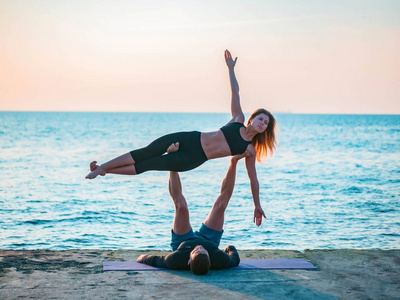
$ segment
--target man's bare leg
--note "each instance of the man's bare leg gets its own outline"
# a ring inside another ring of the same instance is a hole
[[[191,227],[189,216],[189,212],[186,200],[182,193],[182,188],[180,178],[177,172],[170,171],[169,184],[169,191],[175,207],[175,212],[172,229],[175,234],[180,235],[186,234],[190,231]]]
[[[191,227],[189,216],[189,212],[186,200],[182,192],[182,187],[179,174],[180,173],[176,172],[170,171],[169,182],[169,191],[175,207],[175,212],[172,229],[175,234],[180,235],[186,234],[190,231]],[[170,145],[167,150],[167,153],[175,152],[179,150],[179,142]]]
[[[235,183],[236,173],[236,169],[237,163],[240,159],[249,155],[248,150],[246,152],[240,155],[233,156],[232,158],[226,174],[221,185],[221,189],[220,194],[214,203],[212,208],[209,214],[203,223],[209,228],[219,231],[222,231],[224,222],[224,214],[233,193]]]

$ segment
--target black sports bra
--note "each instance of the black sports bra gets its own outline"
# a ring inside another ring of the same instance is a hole
[[[235,155],[244,153],[246,150],[249,144],[251,144],[251,141],[248,141],[244,140],[240,134],[240,128],[245,126],[241,123],[237,122],[232,122],[234,123],[229,123],[219,129],[222,131],[227,142],[231,152],[231,155]]]

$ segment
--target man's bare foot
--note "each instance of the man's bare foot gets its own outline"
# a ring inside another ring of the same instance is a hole
[[[234,160],[239,161],[241,159],[245,157],[249,157],[251,154],[249,150],[247,150],[241,154],[236,155],[231,158]]]
[[[177,143],[173,143],[168,147],[166,152],[169,153],[175,152],[179,150],[179,142],[175,142]]]
[[[90,163],[90,168],[91,172],[84,178],[89,179],[93,179],[97,177],[98,175],[103,176],[107,175],[106,174],[106,171],[104,170],[102,166],[98,166],[97,163],[97,161],[94,161]]]

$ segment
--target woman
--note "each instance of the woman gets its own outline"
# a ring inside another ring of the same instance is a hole
[[[247,123],[247,127],[242,124],[246,121],[240,105],[239,86],[234,71],[237,59],[233,60],[229,51],[225,50],[225,59],[229,73],[232,96],[231,101],[231,107],[232,119],[224,126],[216,131],[203,133],[198,131],[188,132],[180,132],[166,135],[154,141],[146,147],[129,152],[99,166],[93,161],[90,165],[91,172],[85,178],[94,179],[99,175],[103,176],[108,173],[130,175],[136,175],[149,170],[172,171],[186,171],[196,168],[208,160],[233,155],[241,154],[247,151],[249,154],[246,158],[245,162],[249,178],[255,207],[253,220],[259,227],[265,214],[261,207],[259,199],[259,185],[256,172],[255,161],[261,162],[267,155],[272,156],[276,144],[275,137],[276,120],[266,109],[258,109],[251,115]],[[166,149],[175,144],[179,145],[179,151],[165,153]]]

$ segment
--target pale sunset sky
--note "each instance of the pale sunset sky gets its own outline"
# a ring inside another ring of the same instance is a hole
[[[272,112],[366,114],[400,114],[400,1],[396,0],[340,0],[336,1],[282,0],[193,1],[77,0],[0,0],[0,111],[64,111],[229,112],[230,92],[228,74],[223,55],[225,49],[229,49],[234,57],[238,56],[236,68],[243,110],[248,113],[262,106]]]

